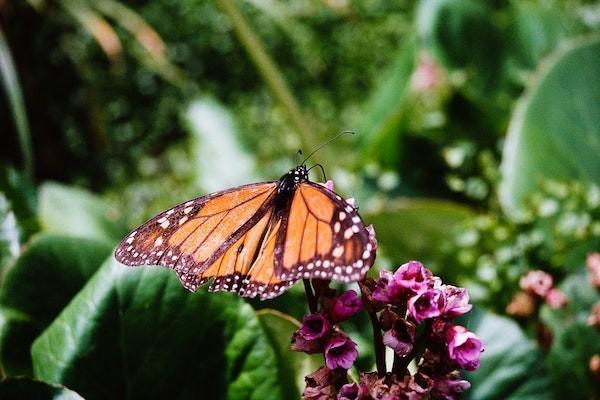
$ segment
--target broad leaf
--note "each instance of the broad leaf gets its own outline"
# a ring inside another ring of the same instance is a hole
[[[474,312],[467,320],[466,326],[469,330],[473,331],[484,341],[485,350],[481,358],[481,366],[477,371],[463,374],[471,382],[472,386],[465,397],[469,399],[485,400],[498,399],[522,400],[527,399],[552,399],[549,383],[545,369],[542,355],[535,344],[530,340],[526,336],[515,322],[507,318],[484,312]]]
[[[526,197],[539,190],[539,183],[542,178],[553,179],[573,179],[600,184],[600,106],[600,36],[574,42],[562,49],[543,64],[514,113],[510,123],[508,134],[503,151],[501,169],[503,177],[499,192],[502,205],[509,214],[517,212]]]
[[[538,62],[556,48],[560,42],[570,36],[582,31],[574,10],[564,10],[565,6],[555,2],[542,3],[527,1],[511,2],[511,24],[507,30],[511,40],[510,44],[521,65],[530,68],[535,68]]]
[[[32,348],[32,354],[35,376],[46,381],[67,385],[89,399],[118,398],[172,398],[281,399],[285,389],[279,379],[277,355],[252,308],[234,294],[198,292],[194,294],[183,289],[174,272],[160,268],[128,268],[109,259],[47,330],[37,339]]]
[[[45,234],[41,234],[35,238],[7,272],[0,290],[0,358],[7,375],[31,374],[30,347],[34,340],[55,318],[94,273],[113,248],[105,243],[87,239],[81,239]]]
[[[410,259],[418,259],[427,263],[435,256],[435,251],[439,251],[454,227],[472,215],[472,211],[466,207],[452,202],[440,200],[410,199],[392,201],[384,205],[381,210],[365,215],[367,221],[375,226],[378,242],[385,252],[386,256],[390,257],[395,263],[400,263]]]
[[[115,243],[127,233],[127,229],[122,222],[118,208],[112,206],[85,190],[56,183],[46,183],[41,186],[39,196],[39,216],[42,227],[45,231],[49,232],[93,239],[103,240],[109,243]]]
[[[34,380],[30,378],[10,378],[0,381],[0,399],[23,399],[48,400],[52,399],[67,400],[84,400],[81,396],[65,387],[60,385],[49,384],[45,382]]]

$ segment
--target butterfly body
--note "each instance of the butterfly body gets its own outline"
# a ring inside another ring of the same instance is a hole
[[[333,279],[348,282],[361,279],[374,261],[376,244],[374,238],[364,225],[353,205],[322,185],[309,181],[307,166],[301,164],[284,175],[279,180],[241,186],[185,202],[156,216],[128,235],[121,243],[115,253],[117,260],[127,265],[161,265],[174,269],[185,287],[193,291],[212,279],[209,290],[234,291],[245,297],[273,298],[280,294],[301,278]]]

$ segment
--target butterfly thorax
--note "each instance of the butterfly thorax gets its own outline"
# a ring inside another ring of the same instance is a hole
[[[298,185],[309,180],[308,177],[308,171],[306,165],[301,164],[291,170],[280,178],[278,182],[275,204],[276,211],[285,210],[291,201],[294,193]]]

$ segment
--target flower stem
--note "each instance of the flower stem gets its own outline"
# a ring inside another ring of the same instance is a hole
[[[384,376],[387,371],[385,357],[385,347],[383,343],[383,339],[380,328],[378,319],[376,313],[372,311],[368,311],[371,322],[373,329],[373,333],[375,352],[376,364],[379,377],[380,376]]]
[[[318,309],[317,298],[316,298],[311,285],[310,280],[306,279],[303,279],[303,282],[306,294],[309,309],[312,314],[316,313]]]

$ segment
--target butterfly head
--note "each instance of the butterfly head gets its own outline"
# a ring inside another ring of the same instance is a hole
[[[279,181],[279,192],[290,191],[296,187],[300,183],[308,181],[308,170],[305,164],[300,164],[281,177]]]

